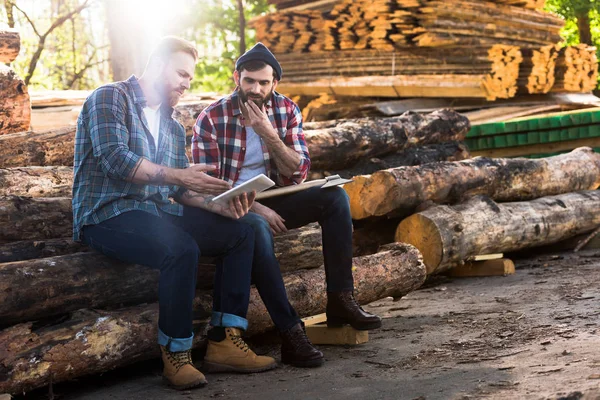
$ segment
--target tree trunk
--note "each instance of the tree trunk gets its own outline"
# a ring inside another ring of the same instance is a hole
[[[29,130],[31,115],[31,108],[30,99],[27,87],[24,82],[15,72],[12,68],[4,65],[0,65],[0,135]]]
[[[6,135],[0,135],[0,168],[4,168],[30,166],[73,166],[73,161],[75,126],[43,132],[23,132]]]
[[[408,166],[421,165],[434,162],[451,161],[458,161],[471,158],[470,154],[467,147],[463,142],[453,141],[441,143],[408,148],[391,155],[387,155],[381,158],[372,158],[360,160],[357,164],[350,168],[339,170],[324,171],[320,170],[311,170],[309,173],[309,179],[321,179],[328,176],[337,174],[344,178],[350,178],[360,175],[368,175],[380,170],[404,166]]]
[[[246,37],[245,39],[246,21],[244,11],[245,7],[244,6],[244,0],[237,0],[238,15],[239,35],[240,42],[239,43],[239,56],[243,55],[246,51]]]
[[[52,198],[30,198],[15,196],[0,197],[0,243],[9,241],[28,240],[65,237],[72,235],[72,222],[71,199],[66,197]]]
[[[407,112],[398,117],[375,119],[364,119],[359,122],[347,121],[331,128],[321,129],[304,132],[311,157],[311,164],[313,169],[341,169],[349,167],[361,159],[393,153],[403,149],[416,146],[449,141],[463,141],[471,125],[467,118],[451,110],[444,109],[436,111],[425,116],[411,112]]]
[[[0,269],[2,263],[12,262],[59,256],[83,252],[92,251],[87,246],[74,241],[70,238],[62,238],[43,240],[26,240],[14,242],[10,242],[5,244],[0,244]]]
[[[18,31],[14,29],[0,29],[0,63],[9,63],[15,60],[19,53],[21,44],[20,35]]]
[[[27,241],[0,245],[0,274],[0,326],[54,316],[82,308],[92,308],[115,307],[121,304],[136,304],[157,301],[158,273],[146,267],[120,262],[90,250],[85,246],[66,239],[56,239],[44,241]],[[320,267],[323,263],[320,229],[315,223],[302,228],[296,229],[275,238],[275,253],[279,261],[282,272],[287,272]],[[201,258],[198,273],[198,286],[204,288],[211,288],[214,280],[214,266],[212,258]],[[46,256],[49,258],[30,259],[32,256]],[[51,256],[53,252],[62,255]]]
[[[591,9],[586,10],[578,10],[576,17],[580,40],[579,42],[588,45],[593,46],[591,30],[589,14]]]
[[[71,196],[73,180],[73,167],[26,167],[18,168],[0,169],[0,196],[10,196],[8,195],[35,197],[56,197]]]
[[[436,163],[412,167],[402,167],[375,172],[372,176],[359,176],[354,178],[354,182],[343,185],[350,198],[351,211],[353,219],[363,219],[368,217],[392,214],[396,215],[409,215],[418,204],[430,201],[440,204],[457,202],[474,195],[487,195],[498,201],[508,201],[525,200],[575,191],[596,189],[600,184],[600,154],[595,153],[589,148],[578,148],[567,154],[541,159],[494,159],[478,157],[473,159],[458,162]]]
[[[501,203],[497,204],[486,196],[479,196],[455,206],[436,206],[411,216],[402,221],[397,229],[395,239],[415,246],[422,252],[428,274],[440,272],[461,264],[472,256],[507,252],[554,243],[594,229],[600,225],[600,191],[584,191],[541,198],[528,202]]]
[[[0,332],[0,392],[21,393],[49,384],[51,380],[55,383],[94,373],[99,373],[137,361],[158,356],[156,341],[157,331],[158,307],[154,304],[147,306],[138,306],[109,312],[84,310],[73,314],[70,319],[42,326],[31,323],[16,325]],[[378,254],[354,259],[354,277],[357,299],[362,305],[388,296],[400,297],[418,288],[426,280],[425,268],[420,254],[414,247],[397,243]],[[299,315],[303,317],[324,312],[326,299],[324,269],[320,268],[292,273],[284,278],[289,299]],[[264,332],[272,327],[272,323],[255,288],[250,293],[250,305],[247,317],[251,323],[249,333],[256,334]],[[211,306],[211,297],[205,292],[199,292],[195,304],[200,319],[207,316]],[[203,340],[202,331],[206,326],[205,321],[198,321],[200,334],[196,335],[195,346]]]

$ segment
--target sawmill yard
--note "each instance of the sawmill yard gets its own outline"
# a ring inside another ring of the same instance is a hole
[[[293,99],[302,109],[304,138],[312,161],[308,181],[336,175],[353,180],[342,187],[348,196],[353,223],[353,269],[356,300],[384,318],[383,327],[367,334],[349,328],[328,329],[322,320],[327,301],[321,228],[315,223],[275,236],[275,249],[291,304],[307,322],[307,334],[325,352],[326,364],[319,369],[299,369],[281,365],[273,371],[252,375],[208,374],[208,387],[178,393],[162,385],[157,336],[158,306],[158,271],[112,259],[72,240],[73,222],[72,199],[75,122],[89,91],[32,91],[10,65],[18,56],[22,39],[17,29],[0,29],[0,381],[0,399],[172,399],[228,398],[271,399],[600,399],[600,107],[597,52],[589,43],[566,46],[560,35],[566,20],[544,9],[545,0],[317,0],[269,0],[271,11],[248,20],[258,39],[271,48],[286,71],[277,90]],[[200,259],[194,310],[194,360],[201,366],[212,304],[215,258]],[[279,358],[280,339],[255,287],[250,292],[248,341],[257,352]],[[221,95],[194,93],[184,96],[173,115],[185,128],[188,154],[197,116]]]
[[[465,278],[436,277],[402,299],[384,299],[371,304],[366,308],[385,317],[383,327],[370,333],[369,342],[354,346],[320,346],[326,357],[326,364],[318,369],[300,369],[282,366],[271,372],[248,375],[208,374],[209,385],[204,388],[177,394],[161,385],[161,364],[156,360],[70,383],[53,385],[55,399],[79,400],[130,399],[134,400],[179,398],[186,399],[220,398],[277,399],[410,399],[600,399],[600,312],[597,305],[600,294],[600,254],[596,249],[579,252],[543,253],[516,260],[516,273],[508,276]],[[270,340],[278,340],[274,334],[252,342],[259,352],[278,357],[278,348]],[[26,399],[48,399],[48,387],[27,395]]]

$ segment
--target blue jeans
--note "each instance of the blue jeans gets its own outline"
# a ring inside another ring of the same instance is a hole
[[[353,291],[352,260],[352,223],[348,196],[341,187],[324,188],[312,188],[299,192],[263,200],[261,203],[277,212],[285,221],[287,229],[297,228],[317,221],[322,229],[323,253],[327,287],[328,292]],[[266,219],[256,213],[249,213],[240,220],[250,225],[254,230],[255,235],[254,258],[252,273],[252,279],[276,327],[281,331],[286,331],[299,322],[299,317],[288,300],[280,270],[279,263],[275,256],[272,231]]]
[[[106,255],[126,262],[139,264],[160,270],[159,287],[159,344],[166,346],[172,351],[183,351],[191,348],[193,337],[192,327],[193,311],[199,256],[218,257],[214,286],[214,295],[211,325],[247,329],[246,313],[248,308],[251,279],[252,258],[254,247],[254,232],[245,224],[198,208],[184,207],[184,216],[180,217],[164,213],[160,217],[141,211],[130,211],[97,224],[84,227],[82,241],[94,249]]]

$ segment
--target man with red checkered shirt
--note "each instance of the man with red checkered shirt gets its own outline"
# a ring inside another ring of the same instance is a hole
[[[234,78],[237,88],[233,93],[208,107],[199,116],[194,128],[192,152],[194,162],[217,167],[211,174],[236,186],[263,172],[280,186],[299,184],[305,180],[310,167],[310,159],[302,128],[302,117],[298,106],[288,98],[274,91],[282,76],[282,68],[272,53],[259,42],[237,60]],[[255,232],[255,245],[252,278],[271,317],[282,336],[281,358],[283,363],[301,367],[315,367],[323,364],[323,354],[312,345],[306,336],[300,319],[288,300],[273,246],[273,235],[317,221],[322,227],[323,249],[327,286],[327,319],[329,327],[349,324],[356,329],[367,330],[381,327],[381,320],[378,316],[367,313],[356,303],[353,294],[352,259],[352,224],[348,197],[340,187],[322,189],[317,187],[290,194],[269,198],[253,205],[250,213],[239,220],[251,225]],[[213,329],[209,334],[209,341],[221,341],[224,336]]]

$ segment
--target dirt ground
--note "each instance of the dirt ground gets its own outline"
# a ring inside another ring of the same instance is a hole
[[[385,317],[383,329],[371,332],[369,343],[352,347],[320,346],[326,356],[326,365],[317,369],[300,369],[284,366],[266,373],[247,375],[208,375],[209,386],[191,391],[177,392],[161,386],[159,361],[152,361],[71,383],[54,385],[50,394],[48,388],[26,395],[26,399],[67,399],[88,400],[127,399],[140,400],[224,398],[271,399],[412,399],[424,400],[449,399],[600,399],[600,251],[592,250],[575,254],[571,253],[547,254],[516,260],[517,273],[507,277],[461,278],[436,277],[421,289],[399,300],[387,299],[370,304],[367,308]],[[278,346],[272,343],[276,337],[268,337],[252,343],[257,352],[278,357]]]

